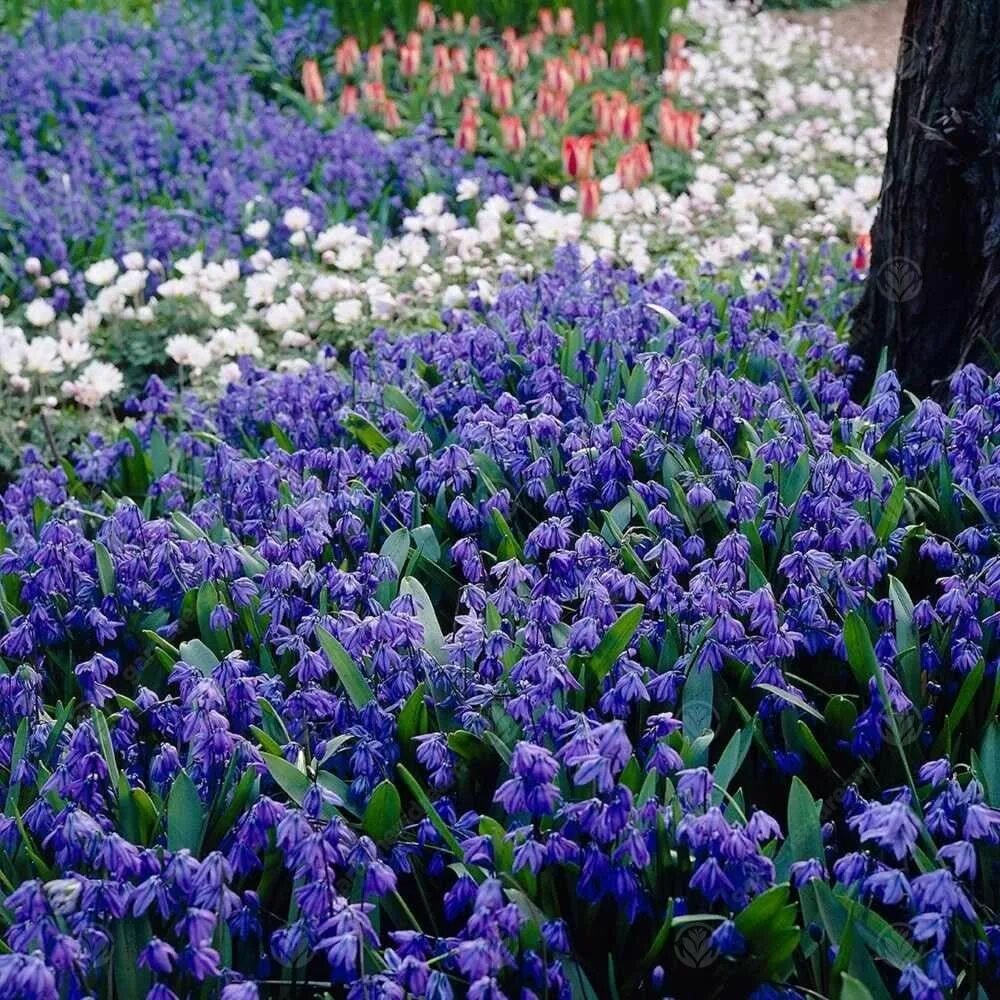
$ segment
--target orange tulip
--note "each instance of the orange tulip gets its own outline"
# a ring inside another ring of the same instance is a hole
[[[306,59],[302,67],[302,85],[305,98],[312,104],[322,104],[325,99],[325,90],[322,77],[318,63],[315,59]]]
[[[571,178],[576,179],[589,178],[593,171],[593,154],[594,136],[565,136],[562,145],[562,160],[564,172]]]
[[[698,133],[701,117],[698,111],[683,111],[676,109],[670,99],[665,99],[660,103],[658,116],[660,137],[665,145],[687,151],[693,151],[698,145]]]
[[[383,46],[379,44],[375,44],[370,47],[367,54],[367,75],[370,80],[381,80],[383,73]]]
[[[421,0],[418,6],[417,17],[417,26],[423,31],[427,31],[433,28],[435,24],[435,13],[432,4],[426,0]]]
[[[475,57],[475,69],[477,77],[482,81],[484,75],[497,73],[498,69],[498,63],[497,54],[495,50],[486,46],[483,46],[477,49]]]
[[[419,46],[415,47],[408,42],[399,48],[400,70],[403,76],[407,78],[411,78],[419,74],[421,63],[421,50]]]
[[[335,51],[335,67],[338,74],[344,76],[352,74],[360,61],[360,49],[357,39],[352,36],[348,36],[340,44]]]
[[[605,48],[598,46],[592,46],[586,53],[593,68],[599,70],[608,68],[609,64],[609,59],[608,54]]]
[[[342,116],[351,116],[357,114],[359,101],[358,88],[354,85],[349,84],[344,86],[339,99],[339,110]]]
[[[852,263],[855,270],[867,270],[870,264],[872,246],[872,242],[870,233],[862,233],[857,236],[855,246],[855,250]]]
[[[648,145],[642,143],[632,147],[620,157],[616,166],[616,174],[623,187],[630,191],[634,190],[653,173],[653,167],[652,160]]]
[[[521,72],[527,68],[529,61],[529,55],[527,43],[521,40],[513,42],[508,51],[508,65],[511,72],[517,74]]]
[[[435,71],[445,70],[449,71],[452,69],[450,52],[446,44],[437,44],[433,46],[432,64]]]
[[[551,9],[547,8],[541,8],[538,13],[540,30],[546,35],[550,35],[554,33],[555,25]]]
[[[499,112],[509,111],[513,106],[513,80],[508,77],[496,77],[489,92],[491,103],[494,109]]]
[[[579,84],[587,84],[592,80],[593,67],[587,55],[575,49],[571,49],[568,55],[570,69],[575,82]]]
[[[432,74],[430,90],[443,96],[450,96],[454,93],[455,87],[455,80],[454,75],[450,69],[437,70]]]
[[[477,144],[478,124],[478,116],[472,111],[467,110],[463,114],[456,134],[455,143],[456,148],[463,152],[470,154],[475,152]]]
[[[396,130],[402,127],[402,120],[395,101],[391,100],[385,100],[383,107],[383,119],[385,127],[390,130]]]
[[[621,70],[627,67],[631,57],[631,51],[629,43],[623,40],[618,40],[613,46],[611,51],[610,64],[612,69]]]
[[[568,7],[561,7],[558,12],[555,29],[558,34],[564,37],[568,37],[572,35],[574,31],[574,17],[573,10]]]
[[[452,48],[451,53],[451,61],[453,72],[460,74],[465,74],[468,70],[468,58],[466,50],[462,47],[457,46]]]
[[[541,112],[535,111],[530,115],[528,129],[529,136],[533,139],[540,139],[544,137],[545,133],[544,117]]]
[[[595,218],[599,210],[601,199],[601,193],[599,181],[592,179],[585,179],[580,181],[578,192],[578,206],[581,213],[585,218]]]
[[[519,116],[515,115],[504,115],[500,121],[501,136],[504,148],[509,152],[514,153],[521,152],[526,147],[527,139],[525,128]]]

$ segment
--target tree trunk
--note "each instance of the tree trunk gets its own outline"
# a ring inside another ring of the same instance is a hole
[[[901,41],[881,198],[872,234],[872,261],[863,295],[853,314],[853,347],[865,360],[869,385],[884,348],[905,386],[922,395],[943,389],[950,374],[967,362],[977,362],[994,371],[1000,370],[1000,0],[908,0]]]

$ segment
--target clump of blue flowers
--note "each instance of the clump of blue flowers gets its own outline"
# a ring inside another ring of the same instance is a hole
[[[863,402],[851,397],[856,363],[836,333],[854,292],[831,260],[818,259],[819,283],[795,254],[764,289],[749,294],[710,276],[688,284],[665,271],[649,281],[563,253],[553,271],[529,283],[508,280],[494,305],[444,313],[441,329],[399,339],[381,333],[348,360],[291,376],[251,370],[210,406],[151,382],[117,441],[95,439],[62,466],[30,454],[0,502],[0,879],[1,995],[40,998],[114,993],[168,1000],[216,990],[228,1000],[264,996],[275,981],[359,997],[483,998],[851,995],[941,998],[972,976],[986,994],[1000,988],[1000,927],[993,922],[1000,815],[997,643],[1000,385],[973,367],[954,375],[947,401],[910,400],[886,371]]]

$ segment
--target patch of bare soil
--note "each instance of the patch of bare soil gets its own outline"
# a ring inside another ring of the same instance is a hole
[[[887,69],[895,68],[897,54],[906,0],[869,0],[839,8],[782,13],[786,20],[819,28],[828,28],[834,35],[842,38],[847,44],[864,46],[873,50],[873,58],[877,60],[877,65]]]

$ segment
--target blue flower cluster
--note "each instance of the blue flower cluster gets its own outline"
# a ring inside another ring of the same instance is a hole
[[[863,403],[850,395],[855,364],[835,331],[855,291],[829,259],[816,286],[794,256],[761,292],[581,265],[571,251],[534,282],[507,281],[493,305],[442,314],[443,329],[400,339],[381,334],[348,362],[289,376],[251,370],[213,406],[149,383],[119,441],[95,441],[62,467],[30,455],[0,504],[0,884],[3,888],[0,997],[85,997],[110,987],[120,996],[189,997],[215,982],[226,1000],[265,996],[264,983],[303,983],[353,998],[547,997],[802,996],[798,988],[862,996],[944,997],[961,977],[1000,990],[1000,926],[992,923],[1000,826],[997,643],[1000,386],[972,367],[953,377],[949,403],[908,400],[888,371]]]
[[[153,24],[125,21],[116,16],[72,12],[57,20],[40,13],[20,35],[0,35],[0,251],[9,257],[9,272],[0,276],[7,286],[29,293],[30,281],[17,266],[30,256],[40,258],[47,272],[64,267],[75,274],[73,284],[55,291],[54,304],[61,309],[68,294],[84,291],[80,271],[95,260],[135,249],[164,263],[199,246],[210,254],[242,255],[246,223],[257,218],[277,219],[293,205],[308,209],[317,225],[347,217],[385,224],[395,222],[401,208],[429,189],[453,187],[467,173],[507,190],[481,163],[474,168],[449,143],[425,129],[398,141],[384,142],[358,122],[345,122],[329,131],[273,98],[275,89],[286,85],[303,53],[331,47],[337,36],[328,12],[309,8],[274,30],[250,3],[219,16],[212,6],[185,3],[164,5]],[[287,251],[288,231],[278,224],[271,229],[271,250]]]

